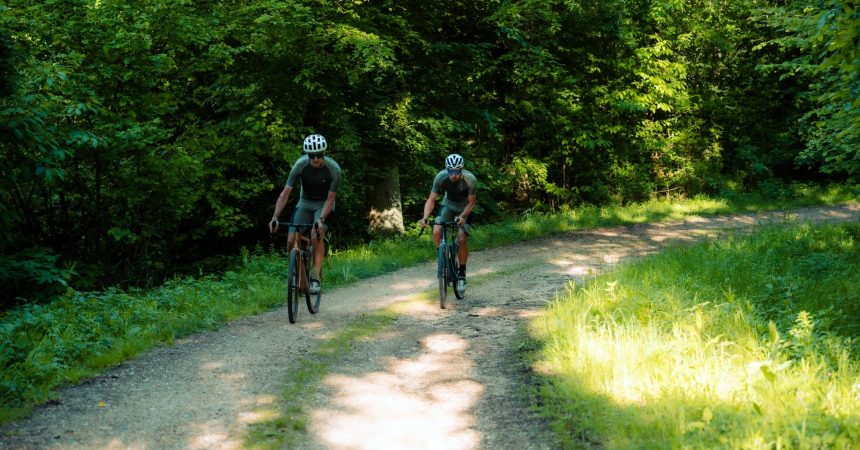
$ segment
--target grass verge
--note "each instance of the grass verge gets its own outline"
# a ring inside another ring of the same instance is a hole
[[[814,227],[803,225],[768,227],[751,236],[739,236],[685,248],[676,248],[596,277],[583,287],[573,286],[548,308],[546,315],[530,323],[533,366],[541,376],[539,410],[550,420],[565,448],[604,448],[608,449],[671,448],[700,449],[855,448],[860,439],[860,351],[857,339],[860,324],[860,224]]]

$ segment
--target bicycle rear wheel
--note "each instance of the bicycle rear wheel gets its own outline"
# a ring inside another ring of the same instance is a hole
[[[449,268],[450,266],[451,276],[452,288],[456,298],[459,299],[464,299],[465,292],[459,289],[458,285],[459,277],[459,268],[458,249],[458,245],[455,243],[450,246],[450,261]]]
[[[290,252],[289,261],[289,267],[287,287],[287,301],[289,320],[290,323],[295,323],[297,318],[298,310],[299,284],[299,253],[295,248]]]
[[[439,290],[440,307],[445,310],[446,304],[448,277],[448,261],[446,249],[444,245],[440,245],[438,252],[438,258],[437,258]]]
[[[306,301],[307,307],[310,313],[314,314],[318,312],[321,301],[321,290],[314,294],[308,289],[306,296]],[[307,252],[309,256],[306,266],[308,269],[308,286],[310,286],[310,270],[314,256],[314,247],[312,243]],[[322,266],[320,269],[320,283],[322,280]]]

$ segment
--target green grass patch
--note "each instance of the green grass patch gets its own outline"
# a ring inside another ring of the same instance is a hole
[[[815,227],[789,224],[765,228],[750,236],[738,236],[685,248],[676,248],[596,277],[583,287],[572,287],[530,326],[533,366],[541,374],[539,410],[550,420],[565,448],[605,448],[610,449],[671,448],[700,449],[853,448],[860,439],[860,350],[856,337],[860,328],[860,224]]]
[[[254,254],[245,251],[238,266],[220,275],[173,280],[156,289],[123,291],[114,289],[101,292],[70,292],[47,305],[29,305],[4,312],[0,320],[0,400],[0,423],[26,415],[34,405],[50,400],[58,386],[76,382],[158,345],[170,345],[178,337],[198,331],[216,329],[225,322],[280,306],[283,302],[287,258],[282,253]],[[777,194],[760,196],[734,195],[721,198],[671,199],[617,207],[582,207],[551,215],[528,214],[500,223],[478,225],[472,234],[470,249],[478,250],[567,231],[603,226],[679,219],[690,216],[779,208],[812,204],[830,204],[859,198],[860,192],[856,187],[812,188],[795,185],[780,186]],[[402,236],[334,252],[327,258],[324,282],[327,290],[435,258],[429,233],[419,238],[414,227]]]

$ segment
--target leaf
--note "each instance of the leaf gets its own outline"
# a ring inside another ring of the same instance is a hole
[[[705,407],[703,411],[702,416],[702,421],[706,424],[707,424],[713,419],[713,415],[712,411],[709,407]]]
[[[760,365],[760,370],[765,378],[771,383],[774,383],[776,379],[776,375],[771,369],[768,365]]]

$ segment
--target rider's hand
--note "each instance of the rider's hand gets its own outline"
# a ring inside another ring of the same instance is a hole
[[[320,216],[315,223],[315,228],[318,230],[324,231],[325,229],[325,223],[324,221]]]
[[[269,224],[269,228],[271,233],[273,233],[277,231],[279,224],[277,218],[273,217]]]
[[[464,220],[459,216],[455,216],[454,221],[455,223],[459,225]]]
[[[424,228],[428,226],[429,224],[429,219],[427,218],[422,218],[420,222],[421,223],[421,227]]]

